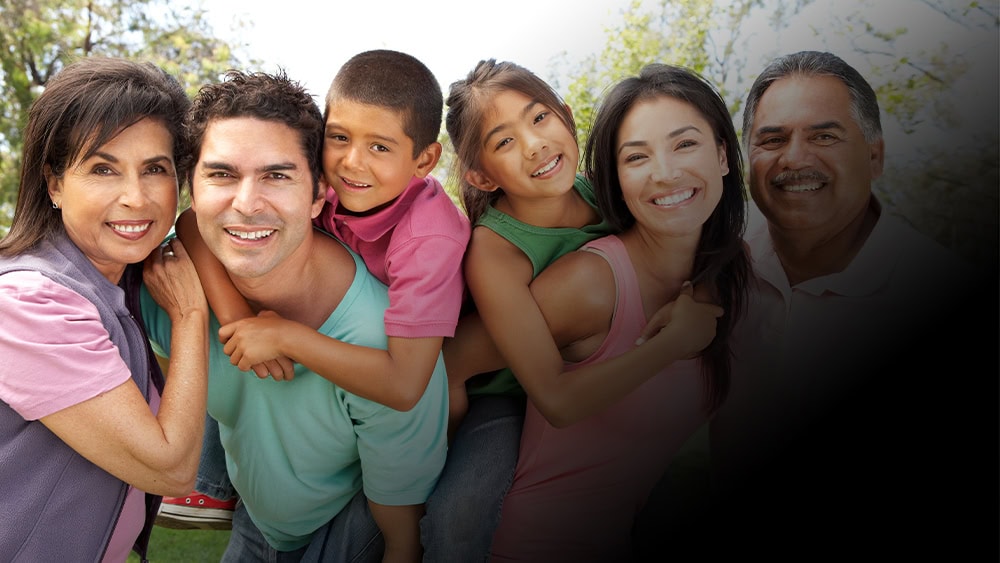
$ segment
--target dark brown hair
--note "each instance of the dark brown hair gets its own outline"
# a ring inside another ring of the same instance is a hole
[[[289,79],[282,70],[274,74],[261,73],[248,73],[232,70],[225,75],[224,81],[203,86],[193,101],[187,120],[187,136],[193,162],[187,168],[190,175],[200,155],[206,129],[213,120],[246,117],[281,123],[299,132],[302,149],[312,175],[313,199],[319,197],[319,179],[321,175],[321,156],[324,125],[322,115],[314,99],[301,84]]]
[[[504,91],[518,92],[547,107],[564,123],[575,138],[576,126],[572,114],[558,93],[547,83],[525,68],[510,62],[497,62],[493,59],[481,60],[465,78],[451,84],[447,104],[446,128],[457,157],[454,174],[460,183],[460,191],[464,206],[473,225],[502,194],[500,189],[485,193],[464,180],[467,171],[479,169],[482,146],[483,121],[496,95]]]
[[[179,180],[185,178],[186,147],[182,127],[189,100],[178,81],[153,64],[116,58],[88,57],[70,64],[57,73],[30,107],[25,133],[19,188],[14,216],[8,234],[0,243],[0,255],[14,255],[24,252],[46,237],[63,229],[61,213],[51,205],[45,175],[46,165],[56,177],[61,177],[72,163],[90,158],[95,151],[118,135],[123,130],[145,118],[161,121],[170,133],[174,143],[174,159]]]
[[[401,117],[403,130],[414,143],[413,155],[414,159],[426,148],[437,140],[440,131],[443,108],[443,95],[439,84],[430,70],[416,58],[408,54],[390,50],[373,50],[357,54],[345,63],[336,74],[326,97],[326,113],[333,99],[342,98],[363,104],[381,107],[397,112]]]
[[[746,210],[741,150],[731,117],[725,103],[715,88],[701,76],[685,68],[661,64],[651,64],[644,67],[638,75],[624,79],[611,89],[598,109],[585,152],[585,169],[594,186],[601,214],[619,233],[635,225],[635,219],[624,202],[616,158],[618,133],[628,112],[639,102],[665,96],[680,100],[693,106],[711,126],[717,143],[725,149],[729,172],[723,179],[723,193],[719,203],[702,228],[691,275],[694,284],[704,283],[714,288],[716,298],[726,313],[719,319],[715,338],[702,354],[709,410],[718,409],[728,392],[731,368],[731,353],[727,340],[745,306],[747,285],[749,281],[749,262],[743,243],[746,220]]]

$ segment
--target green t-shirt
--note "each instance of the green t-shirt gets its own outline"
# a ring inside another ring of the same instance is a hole
[[[289,552],[307,544],[313,532],[336,516],[362,488],[370,500],[384,505],[408,505],[424,503],[434,488],[444,464],[447,448],[447,379],[440,355],[425,393],[414,408],[404,413],[349,393],[297,363],[292,381],[260,379],[231,365],[218,339],[210,337],[208,411],[219,423],[220,438],[225,450],[228,473],[251,517],[272,548]],[[369,273],[360,257],[352,252],[356,270],[355,281],[318,331],[345,342],[384,349],[387,345],[383,319],[388,302],[387,288]],[[142,311],[156,353],[169,355],[170,319],[143,288]],[[217,334],[219,322],[212,316],[208,334]]]
[[[597,224],[587,225],[581,228],[566,227],[550,228],[538,227],[524,223],[490,206],[475,225],[488,228],[507,240],[523,251],[533,265],[533,278],[557,259],[570,252],[576,250],[589,241],[611,234],[610,225],[604,220]],[[468,383],[468,392],[470,396],[490,394],[523,394],[523,391],[510,369],[502,369],[492,376],[481,375],[474,378]],[[578,174],[573,186],[588,204],[597,209],[596,198],[590,180]]]

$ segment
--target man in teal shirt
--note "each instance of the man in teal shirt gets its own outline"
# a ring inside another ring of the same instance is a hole
[[[413,409],[404,413],[358,397],[298,364],[291,380],[262,379],[233,365],[219,340],[210,342],[208,411],[218,422],[229,475],[242,500],[234,516],[232,536],[222,561],[273,560],[382,560],[382,534],[386,554],[420,555],[418,520],[443,466],[446,452],[447,382],[440,357],[425,394]],[[320,175],[319,149],[323,136],[323,117],[308,92],[282,75],[231,73],[223,82],[204,87],[194,101],[188,123],[193,161],[190,179],[200,235],[255,312],[270,311],[334,338],[359,345],[384,348],[387,344],[383,319],[388,300],[386,287],[367,272],[363,261],[342,243],[311,226],[324,201],[318,182]],[[144,315],[156,351],[169,358],[170,320],[145,294]],[[218,333],[219,324],[213,317],[210,329]]]

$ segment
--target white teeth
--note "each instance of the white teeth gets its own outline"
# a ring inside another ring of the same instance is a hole
[[[821,183],[811,183],[809,184],[784,184],[778,187],[782,190],[788,192],[800,192],[813,191],[817,190],[821,188],[823,184]]]
[[[554,159],[548,164],[531,175],[532,177],[536,177],[541,175],[553,169],[561,160],[561,156]]]
[[[248,232],[227,230],[227,233],[243,240],[253,241],[265,238],[271,235],[275,231],[269,230],[254,231]]]
[[[672,206],[687,200],[694,196],[695,190],[692,188],[684,190],[664,197],[654,199],[654,204],[662,206]]]
[[[149,223],[138,225],[127,225],[111,224],[111,227],[115,230],[119,232],[128,233],[136,233],[143,232],[147,231],[150,225]]]
[[[344,179],[343,182],[348,185],[353,187],[364,188],[370,187],[370,185],[369,184],[357,183]]]

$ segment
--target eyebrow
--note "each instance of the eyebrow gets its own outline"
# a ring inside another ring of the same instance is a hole
[[[237,168],[229,163],[223,162],[206,161],[201,164],[203,168],[211,170],[218,170],[236,172]],[[293,163],[288,162],[284,163],[277,163],[268,165],[256,170],[260,172],[267,172],[291,170],[296,170],[298,167]]]
[[[829,129],[834,129],[842,131],[846,130],[844,126],[838,121],[833,120],[810,125],[806,129],[810,131],[824,130]],[[777,126],[763,126],[757,130],[756,135],[762,135],[774,133],[782,133],[786,131],[787,127]]]
[[[702,134],[702,131],[693,125],[686,125],[672,131],[667,134],[667,138],[672,139],[677,137],[688,131],[692,130]],[[644,146],[648,144],[646,141],[629,141],[624,143],[618,148],[617,153],[619,153],[625,148],[637,146]]]
[[[536,106],[541,104],[540,100],[536,98],[531,100],[521,111],[519,117],[523,119],[525,116],[529,115]],[[485,146],[491,137],[498,132],[508,126],[506,122],[498,125],[486,133],[483,137],[483,145]]]
[[[101,151],[96,151],[87,159],[96,157],[116,163],[120,160],[112,154]],[[171,159],[166,155],[156,155],[143,160],[142,163],[146,164],[163,161],[169,162]]]
[[[393,137],[379,134],[374,134],[370,137],[383,144],[390,144],[398,147],[401,144],[399,140]],[[328,122],[324,129],[324,135],[326,135],[341,131],[344,129],[340,124],[334,121],[335,122]]]

